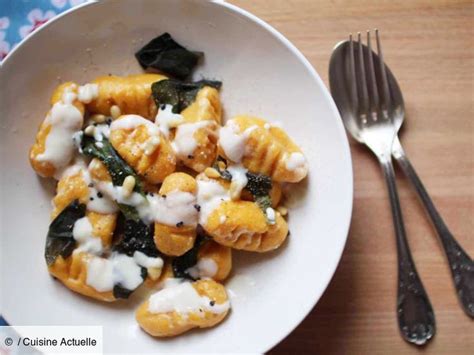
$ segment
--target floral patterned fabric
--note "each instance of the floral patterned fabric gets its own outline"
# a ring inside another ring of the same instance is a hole
[[[0,0],[0,61],[4,59],[11,50],[17,45],[29,34],[57,15],[65,10],[91,0]]]

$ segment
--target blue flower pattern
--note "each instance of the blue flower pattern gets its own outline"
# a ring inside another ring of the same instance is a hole
[[[16,46],[29,34],[65,10],[83,3],[90,0],[0,0],[0,63],[12,50]]]

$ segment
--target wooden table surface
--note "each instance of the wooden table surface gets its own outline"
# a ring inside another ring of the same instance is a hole
[[[329,58],[334,45],[350,33],[377,27],[381,32],[385,58],[398,80],[405,98],[407,115],[401,139],[407,152],[439,210],[456,238],[470,255],[474,256],[474,36],[474,1],[435,0],[418,1],[336,0],[229,0],[261,18],[281,32],[298,47],[314,66],[327,85]],[[398,170],[397,178],[408,238],[416,265],[434,308],[437,322],[437,332],[433,340],[422,349],[405,343],[399,335],[395,315],[396,275],[396,255],[393,228],[386,189],[376,160],[366,149],[351,140],[355,186],[352,224],[344,254],[332,282],[315,308],[295,331],[270,352],[274,354],[318,353],[323,354],[427,353],[432,354],[474,354],[474,322],[465,315],[459,306],[441,246],[415,195]]]

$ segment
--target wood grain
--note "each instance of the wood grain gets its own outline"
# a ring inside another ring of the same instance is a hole
[[[405,149],[452,232],[470,255],[474,255],[474,39],[474,3],[470,1],[401,1],[353,0],[349,1],[279,0],[229,0],[235,4],[255,14],[275,27],[294,43],[310,61],[326,83],[329,59],[332,47],[350,33],[378,27],[381,31],[386,61],[397,77],[405,98],[407,115],[401,139]],[[294,332],[272,350],[272,354],[320,353],[325,354],[412,354],[416,353],[439,354],[474,354],[474,322],[465,315],[459,306],[442,249],[415,195],[401,174],[397,173],[401,200],[409,241],[417,267],[436,313],[437,335],[425,348],[417,348],[404,342],[399,335],[395,317],[396,265],[394,235],[386,189],[377,163],[365,148],[351,141],[355,183],[355,197],[352,224],[346,248],[335,276],[324,295],[312,312]]]

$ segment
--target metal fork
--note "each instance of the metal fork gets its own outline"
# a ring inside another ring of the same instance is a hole
[[[344,42],[344,48],[337,48],[333,54],[330,67],[330,78],[331,90],[335,99],[346,127],[356,140],[368,146],[378,159],[381,165],[388,189],[395,231],[398,261],[398,283],[397,314],[399,327],[402,335],[406,341],[420,345],[426,343],[435,333],[435,321],[433,309],[415,267],[408,244],[397,190],[391,156],[393,143],[399,128],[394,119],[400,108],[391,102],[392,98],[401,93],[392,91],[389,84],[390,76],[387,75],[388,68],[384,65],[382,50],[378,30],[375,31],[378,55],[372,54],[371,35],[367,30],[367,46],[362,45],[361,34],[358,32],[358,40],[355,45],[351,34],[348,42]],[[337,95],[343,96],[341,105],[338,99]]]

